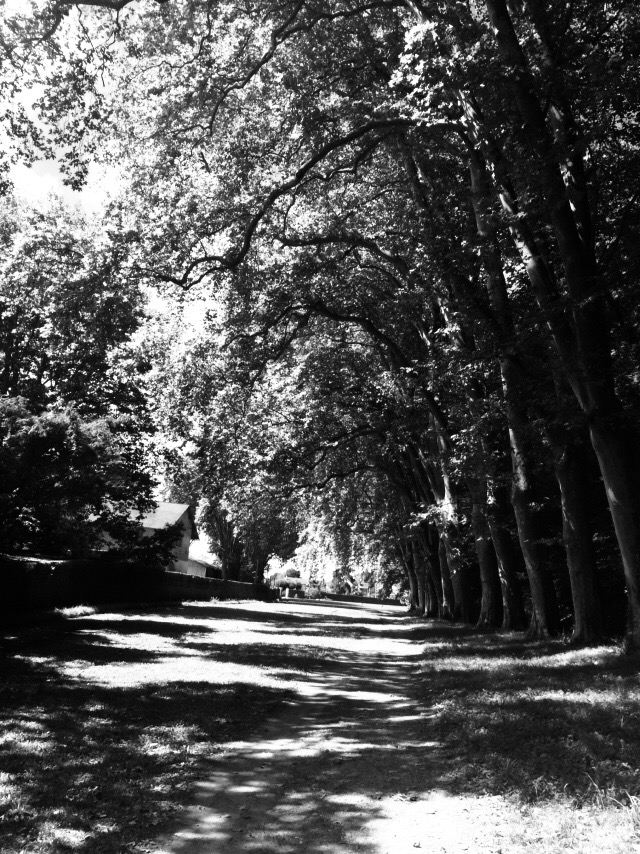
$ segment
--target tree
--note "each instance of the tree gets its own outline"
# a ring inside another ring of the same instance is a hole
[[[262,583],[267,564],[272,554],[287,559],[295,546],[296,534],[295,513],[285,494],[274,486],[278,474],[272,470],[271,460],[284,433],[279,418],[286,418],[275,389],[277,377],[254,394],[234,377],[234,367],[225,360],[224,349],[215,343],[215,327],[206,324],[202,336],[187,340],[183,325],[179,322],[160,332],[160,343],[156,341],[158,405],[155,414],[159,437],[159,452],[167,482],[174,497],[186,498],[200,507],[200,525],[211,538],[220,558],[224,579],[249,578]]]
[[[160,7],[104,4],[123,13],[59,17],[49,40],[65,40],[66,53],[54,58],[39,108],[44,119],[64,109],[69,125],[57,139],[68,144],[67,168],[81,180],[84,156],[78,141],[109,137],[114,154],[136,164],[121,216],[136,240],[137,272],[186,289],[211,286],[223,293],[236,400],[261,384],[276,359],[295,373],[297,360],[329,349],[308,340],[355,329],[370,352],[366,371],[382,371],[400,417],[388,418],[389,406],[357,407],[342,386],[335,398],[348,429],[336,434],[333,414],[312,394],[321,429],[302,432],[293,449],[272,433],[261,443],[248,424],[248,446],[313,480],[313,488],[348,476],[347,453],[356,471],[381,470],[403,497],[407,522],[398,529],[398,548],[422,610],[440,585],[439,607],[470,620],[474,612],[476,567],[481,583],[480,622],[518,623],[517,575],[506,492],[508,483],[532,602],[530,632],[542,637],[557,628],[557,579],[553,550],[562,522],[578,640],[594,638],[599,630],[590,513],[578,475],[590,471],[592,449],[604,481],[630,597],[629,645],[640,642],[640,517],[633,487],[637,464],[632,441],[638,410],[628,346],[614,350],[610,343],[620,304],[637,311],[632,289],[638,266],[631,231],[637,220],[637,125],[633,100],[638,66],[630,62],[640,19],[630,0],[604,4],[492,0],[415,4],[338,1],[275,5],[260,1],[253,10],[188,0]],[[243,463],[231,454],[230,482],[243,482]],[[468,551],[470,519],[474,528],[475,558]],[[100,83],[105,68],[114,75],[108,87]]]
[[[72,403],[82,413],[100,415],[137,411],[143,404],[143,397],[137,383],[139,375],[131,352],[127,352],[127,342],[142,322],[142,297],[137,287],[122,275],[123,253],[107,234],[89,226],[81,216],[64,208],[59,201],[44,213],[30,212],[15,220],[10,204],[5,204],[5,228],[14,230],[7,242],[0,270],[0,394],[25,397],[35,410]]]
[[[130,533],[129,511],[131,507],[143,507],[149,501],[149,476],[135,469],[109,423],[105,419],[83,420],[75,410],[49,411],[37,415],[29,410],[24,399],[2,397],[0,401],[0,427],[1,431],[0,470],[2,474],[0,493],[0,537],[5,551],[79,556],[98,546],[105,529],[117,540]]]
[[[152,480],[148,465],[145,435],[150,429],[139,367],[128,341],[142,320],[141,294],[121,279],[121,256],[106,236],[101,240],[81,219],[57,205],[49,213],[18,216],[9,199],[3,210],[4,253],[0,291],[0,426],[3,432],[1,522],[3,547],[9,550],[80,554],[99,544],[100,528],[109,532],[115,541],[132,537],[129,513],[150,507]]]

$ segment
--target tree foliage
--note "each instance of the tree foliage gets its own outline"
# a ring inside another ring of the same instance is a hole
[[[42,552],[52,554],[81,554],[98,545],[106,530],[115,542],[134,536],[129,512],[149,506],[152,482],[146,457],[145,435],[150,429],[138,358],[128,341],[142,320],[140,293],[121,277],[121,255],[107,237],[56,202],[48,212],[19,215],[10,199],[5,206],[3,222],[4,252],[0,290],[0,391],[2,442],[0,469],[2,476],[0,524],[4,549]]]
[[[159,417],[164,429],[189,452],[175,468],[207,502],[208,525],[230,557],[285,549],[285,530],[308,525],[300,509],[309,496],[322,495],[337,553],[350,554],[360,530],[405,571],[415,610],[491,625],[520,626],[526,610],[531,634],[542,638],[573,618],[575,639],[591,641],[616,622],[606,579],[614,575],[629,597],[629,647],[640,646],[640,506],[637,495],[637,294],[638,154],[637,91],[640,14],[634,2],[459,0],[452,3],[340,0],[237,4],[174,0],[164,3],[50,3],[13,27],[44,92],[35,105],[72,183],[82,183],[91,156],[128,164],[117,220],[135,277],[210,296],[217,315],[202,327],[201,340],[161,369],[172,391]],[[617,557],[602,557],[601,542],[617,544]],[[47,66],[34,60],[41,42]]]

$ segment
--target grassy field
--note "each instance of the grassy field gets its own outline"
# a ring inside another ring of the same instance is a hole
[[[53,854],[64,851],[107,854],[152,850],[153,840],[170,826],[181,807],[190,802],[194,780],[206,778],[212,762],[228,744],[251,735],[260,724],[286,706],[302,738],[333,731],[353,770],[336,778],[340,798],[358,798],[358,827],[364,840],[373,809],[391,825],[405,822],[415,836],[435,820],[433,804],[443,797],[454,815],[471,816],[472,840],[462,845],[454,820],[435,851],[552,854],[571,851],[615,854],[640,849],[640,682],[636,663],[624,658],[614,646],[575,650],[562,643],[526,643],[517,635],[477,633],[447,624],[430,625],[398,616],[328,616],[304,603],[278,606],[197,604],[168,609],[86,614],[61,623],[50,636],[10,639],[0,662],[0,851],[4,854]],[[335,761],[320,744],[316,770],[304,759],[300,768],[305,810],[319,810],[314,780],[333,780]],[[324,704],[312,698],[300,699],[309,686],[326,693]],[[323,851],[322,840],[310,835],[304,851]],[[398,854],[373,842],[364,851]],[[331,810],[331,795],[323,793],[323,810]],[[366,698],[373,687],[380,691],[374,701]]]
[[[450,792],[472,794],[479,798],[498,795],[518,808],[523,820],[502,832],[511,850],[550,851],[625,851],[630,844],[640,849],[640,684],[638,662],[625,657],[616,646],[575,649],[560,641],[545,643],[525,642],[519,634],[478,634],[464,628],[438,625],[437,629],[426,629],[421,697],[434,710],[434,729],[449,760],[443,781]]]

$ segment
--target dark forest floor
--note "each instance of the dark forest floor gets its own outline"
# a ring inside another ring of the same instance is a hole
[[[0,660],[0,851],[4,854],[163,852],[174,854],[396,854],[422,848],[436,853],[490,852],[494,854],[640,851],[640,683],[636,666],[612,647],[574,650],[561,643],[527,643],[514,634],[479,634],[452,625],[423,623],[407,617],[397,608],[294,601],[273,605],[254,603],[194,603],[172,608],[85,614],[59,624],[53,634],[17,636]]]

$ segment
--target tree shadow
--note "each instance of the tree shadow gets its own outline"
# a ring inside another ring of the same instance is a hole
[[[159,637],[178,638],[186,634],[212,634],[217,630],[211,625],[203,625],[197,622],[179,621],[150,614],[147,618],[127,618],[114,620],[106,615],[97,615],[90,619],[84,618],[74,619],[70,627],[75,635],[81,631],[92,631],[98,626],[106,631],[115,629],[120,634],[152,634]]]
[[[389,799],[425,800],[435,790],[452,795],[501,794],[525,801],[564,797],[579,805],[588,799],[640,794],[640,711],[636,668],[610,650],[571,650],[561,643],[529,644],[512,634],[478,635],[449,624],[426,625],[401,615],[375,626],[355,608],[340,615],[297,603],[295,612],[209,605],[136,613],[119,622],[116,614],[77,619],[78,633],[34,646],[32,654],[6,659],[0,669],[0,721],[8,734],[0,753],[7,786],[16,789],[3,820],[9,851],[36,844],[42,852],[63,850],[54,829],[76,834],[72,847],[82,852],[121,852],[147,842],[166,828],[180,803],[191,804],[164,850],[181,854],[295,854],[378,854],[369,828],[384,816]],[[211,674],[219,662],[221,678],[148,682],[128,687],[111,687],[68,674],[68,661],[147,667],[159,659],[179,659],[182,654]],[[135,637],[156,634],[158,646],[138,650]],[[267,672],[269,679],[257,685],[252,674]],[[337,638],[333,647],[321,635],[330,631]],[[117,629],[125,644],[108,642]],[[236,641],[225,619],[240,630]]]
[[[276,775],[294,776],[309,765],[291,745],[308,731],[339,740],[338,749],[322,748],[316,764],[319,777],[333,793],[349,795],[354,757],[343,750],[344,733],[352,733],[352,744],[388,738],[384,693],[398,690],[392,661],[386,662],[379,657],[304,645],[316,629],[354,641],[362,615],[340,617],[338,627],[322,627],[328,616],[316,611],[306,620],[304,613],[256,612],[240,608],[197,605],[125,614],[96,614],[69,622],[77,631],[44,638],[19,655],[5,659],[0,668],[0,724],[9,735],[0,749],[1,764],[11,793],[2,821],[9,850],[20,850],[27,843],[44,852],[68,849],[90,852],[120,852],[142,843],[164,828],[196,778],[211,780],[211,774],[234,775],[232,752],[220,763],[216,758],[222,749],[248,736],[285,703],[289,722],[277,737],[276,761],[267,781],[263,760],[249,758],[239,773],[238,814],[246,799],[246,786],[253,776],[256,785],[268,784],[260,796],[273,812],[272,830],[299,850],[300,827],[278,811],[283,789],[273,785]],[[131,687],[114,687],[84,681],[85,669],[74,675],[67,668],[71,664],[141,666],[195,652],[198,661],[237,665],[232,682],[180,681],[164,684],[149,682]],[[312,822],[302,833],[308,851],[320,851],[327,832],[314,825],[320,815],[338,846],[348,833],[361,831],[371,818],[371,806],[333,802],[315,785],[310,792],[293,790],[298,816],[314,813]],[[231,645],[215,642],[217,625],[226,619],[244,625],[252,640]],[[241,664],[272,673],[280,685],[250,684]],[[280,644],[265,642],[266,629],[287,630]],[[155,634],[159,646],[140,649],[134,644]],[[379,695],[374,701],[366,692],[375,678]],[[353,719],[368,720],[359,733]],[[243,810],[240,829],[250,829]],[[308,694],[300,696],[300,681]],[[348,850],[369,850],[357,845]],[[319,832],[314,842],[312,826]]]
[[[236,750],[212,762],[210,776],[197,785],[195,802],[161,850],[173,854],[204,854],[215,850],[231,854],[292,854],[303,851],[313,854],[373,854],[380,850],[369,830],[373,823],[384,818],[384,798],[418,799],[417,789],[437,777],[437,746],[415,731],[415,709],[408,698],[413,679],[409,669],[399,669],[397,657],[377,653],[357,654],[342,652],[321,660],[313,659],[305,676],[304,689],[285,702],[287,712],[262,728]],[[275,650],[282,670],[301,665],[303,657],[294,655],[286,665],[282,650]]]
[[[640,691],[637,662],[621,656],[615,647],[574,649],[561,641],[529,643],[517,636],[493,635],[461,637],[455,629],[444,630],[425,650],[418,696],[436,711],[432,721],[433,737],[447,749],[448,767],[441,780],[451,792],[508,794],[526,802],[562,797],[579,806],[586,801],[627,803],[640,793]]]
[[[5,734],[0,753],[0,763],[7,790],[15,796],[6,799],[1,810],[4,850],[22,850],[26,840],[44,852],[64,849],[66,836],[72,840],[74,850],[116,853],[149,836],[156,824],[161,826],[184,799],[190,782],[204,773],[209,759],[223,744],[241,737],[282,703],[287,691],[238,683],[223,685],[206,682],[174,682],[168,685],[151,684],[122,688],[86,684],[63,675],[55,665],[38,663],[22,657],[6,660],[0,670],[0,725]]]
[[[303,850],[316,854],[379,851],[366,832],[384,813],[385,799],[425,800],[434,791],[450,796],[502,795],[521,803],[561,801],[568,807],[629,801],[640,794],[640,708],[636,666],[611,649],[574,650],[562,642],[525,642],[521,636],[508,634],[476,635],[461,627],[441,624],[388,633],[391,638],[426,638],[419,666],[406,665],[398,654],[326,650],[321,658],[305,649],[270,644],[261,649],[239,648],[242,658],[258,665],[268,660],[280,679],[294,681],[304,675],[306,690],[287,703],[288,713],[279,720],[277,733],[268,728],[237,755],[214,764],[212,777],[199,785],[197,803],[176,835],[162,850],[174,854],[200,854],[215,849],[233,854],[291,854]],[[308,629],[297,639],[305,645]],[[343,628],[342,637],[355,635]],[[218,648],[211,654],[225,656]]]

